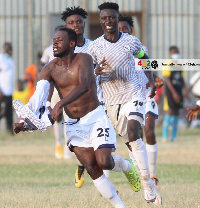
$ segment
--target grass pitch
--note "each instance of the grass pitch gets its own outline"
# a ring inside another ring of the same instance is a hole
[[[96,190],[88,174],[85,174],[85,182],[82,188],[78,189],[73,185],[74,174],[77,166],[76,157],[68,160],[60,159],[62,160],[55,159],[54,154],[55,142],[52,128],[46,132],[23,133],[13,136],[0,132],[0,208],[110,208],[112,207],[106,200],[102,198]],[[190,130],[180,130],[176,141],[172,143],[161,143],[161,129],[157,129],[157,138],[159,150],[158,157],[157,173],[160,183],[160,189],[163,199],[163,208],[200,208],[200,129]],[[122,173],[116,173],[110,172],[110,178],[118,191],[122,200],[128,208],[138,208],[155,207],[155,205],[146,203],[143,197],[143,190],[137,193],[133,192],[129,186],[125,177]],[[117,153],[123,156],[124,158],[128,156],[128,152],[125,146],[118,137]]]

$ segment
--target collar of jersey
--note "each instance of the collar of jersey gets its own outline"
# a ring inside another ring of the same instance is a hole
[[[108,41],[108,42],[115,43],[121,38],[122,33],[120,31],[119,34],[119,38],[115,41],[111,41],[106,38],[104,34],[104,39]]]
[[[86,41],[84,37],[84,41],[82,45],[77,45],[75,46],[80,47],[84,46],[84,45]]]

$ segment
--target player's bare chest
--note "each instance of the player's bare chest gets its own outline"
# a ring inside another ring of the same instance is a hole
[[[64,86],[73,85],[76,81],[77,83],[78,77],[78,70],[75,68],[71,69],[73,68],[58,68],[60,69],[56,69],[53,73],[52,77],[57,84],[64,87]]]

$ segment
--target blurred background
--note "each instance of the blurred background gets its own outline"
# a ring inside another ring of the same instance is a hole
[[[93,40],[102,35],[102,30],[99,23],[99,14],[98,5],[105,1],[102,0],[0,0],[0,46],[6,41],[12,43],[13,47],[13,56],[16,69],[15,74],[15,80],[22,77],[25,69],[28,65],[36,62],[38,51],[43,51],[51,42],[55,26],[63,24],[65,23],[60,19],[62,11],[64,11],[66,7],[73,6],[80,6],[85,9],[89,14],[87,21],[85,32],[85,37],[89,38]],[[134,20],[135,34],[149,50],[149,57],[160,59],[169,58],[169,54],[168,50],[170,45],[177,45],[181,51],[182,58],[187,58],[196,59],[200,57],[200,43],[199,39],[200,17],[200,0],[115,0],[114,2],[119,3],[120,12],[123,14],[131,15]],[[190,74],[189,72],[185,79],[189,79]]]

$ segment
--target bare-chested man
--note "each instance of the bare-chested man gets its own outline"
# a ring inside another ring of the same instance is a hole
[[[111,170],[124,173],[128,179],[131,187],[134,187],[138,183],[139,178],[130,159],[124,159],[118,155],[111,155],[112,150],[115,149],[116,141],[116,135],[113,127],[105,112],[101,106],[99,106],[96,89],[96,84],[93,67],[93,62],[90,55],[81,53],[74,53],[74,49],[76,45],[77,37],[76,33],[73,30],[65,28],[60,28],[55,35],[53,41],[53,46],[54,56],[57,57],[46,65],[44,67],[40,74],[39,80],[34,94],[27,105],[30,108],[26,110],[30,112],[35,104],[47,102],[48,93],[43,92],[49,92],[50,84],[52,82],[59,92],[60,100],[51,111],[51,118],[56,121],[63,108],[69,117],[69,119],[66,124],[66,130],[69,149],[74,152],[79,161],[83,164],[93,181],[95,186],[102,196],[108,200],[114,207],[125,207],[125,206],[117,194],[116,189],[107,177],[103,173],[103,169]],[[23,130],[23,123],[21,124],[15,123],[13,127],[16,134]]]

